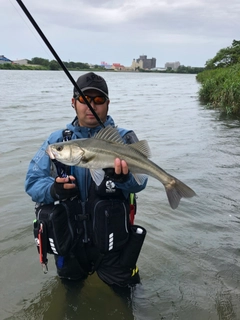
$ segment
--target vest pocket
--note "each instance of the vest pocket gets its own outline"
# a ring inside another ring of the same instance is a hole
[[[129,240],[127,245],[123,250],[121,254],[121,265],[125,267],[131,268],[135,268],[141,249],[147,232],[145,228],[141,227],[142,226],[132,225],[130,229],[130,235]]]
[[[123,200],[116,199],[106,200],[100,200],[96,202],[93,208],[93,215],[92,219],[93,227],[93,239],[94,243],[99,249],[102,253],[106,253],[113,250],[117,250],[123,247],[128,240],[129,236],[128,227],[129,229],[129,209],[127,205]]]
[[[40,205],[36,210],[36,217],[37,219],[34,225],[34,233],[35,239],[38,232],[39,227],[39,223],[43,223],[45,232],[45,236],[47,240],[47,252],[51,254],[65,255],[69,253],[72,247],[77,236],[77,226],[79,230],[79,227],[77,223],[78,217],[81,213],[81,202],[77,199],[72,200],[67,200],[56,204]]]

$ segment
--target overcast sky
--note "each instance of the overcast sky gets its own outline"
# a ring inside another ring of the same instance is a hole
[[[240,40],[240,0],[137,0],[24,0],[23,2],[47,38],[62,60],[98,64],[102,61],[109,63],[120,63],[126,66],[130,66],[133,60],[144,54],[149,58],[157,58],[157,67],[163,67],[166,62],[180,61],[183,66],[204,66],[207,60],[213,58],[220,49],[231,45],[233,39]],[[23,12],[16,0],[0,0],[0,54],[12,60],[37,57],[53,60],[54,58]]]

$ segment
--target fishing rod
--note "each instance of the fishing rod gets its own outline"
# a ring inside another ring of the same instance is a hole
[[[30,21],[44,42],[55,58],[69,79],[72,83],[75,88],[79,93],[82,97],[84,101],[95,117],[96,119],[102,127],[106,127],[104,125],[89,102],[86,98],[84,94],[79,87],[64,64],[50,43],[36,22],[26,7],[21,0],[16,0],[19,5]]]

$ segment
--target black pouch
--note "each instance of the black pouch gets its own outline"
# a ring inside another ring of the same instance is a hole
[[[47,233],[47,252],[50,254],[55,254],[63,256],[68,254],[76,238],[77,234],[81,232],[81,228],[79,228],[79,221],[78,217],[82,212],[81,203],[79,199],[75,199],[71,200],[67,200],[56,204],[41,205],[36,208],[36,215],[37,219],[34,225],[34,235],[36,240],[36,235],[38,226],[41,221],[44,225]]]
[[[120,199],[98,199],[93,207],[92,211],[92,216],[93,238],[94,243],[99,249],[102,253],[106,253],[112,250],[117,250],[121,248],[125,245],[128,240],[129,236],[129,206],[128,202]]]
[[[147,233],[145,228],[141,227],[142,226],[133,225],[130,229],[130,235],[129,240],[122,252],[121,257],[121,265],[125,267],[134,268],[135,268],[136,263],[142,247],[146,234]]]

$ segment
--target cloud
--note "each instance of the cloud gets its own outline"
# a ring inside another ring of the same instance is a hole
[[[129,66],[133,58],[137,58],[141,54],[156,57],[158,65],[162,65],[171,59],[177,60],[186,65],[203,66],[207,59],[215,55],[217,51],[224,47],[231,45],[233,39],[238,39],[240,27],[240,0],[232,0],[228,3],[222,0],[167,0],[163,1],[153,0],[125,0],[121,1],[115,0],[57,0],[45,0],[34,2],[29,0],[25,0],[25,4],[46,35],[66,60],[98,63],[102,60],[107,60],[111,63],[117,61]],[[1,43],[7,47],[7,39],[13,39],[17,35],[19,57],[27,54],[28,58],[41,55],[44,50],[39,46],[40,39],[35,33],[33,41],[33,28],[22,12],[16,1],[12,0],[6,1],[0,0],[1,7],[0,20],[0,27],[5,30],[5,34],[0,36]],[[8,42],[9,53],[16,54],[17,48]],[[34,48],[30,48],[29,43],[33,44]]]

